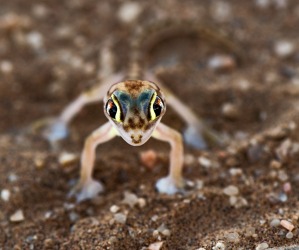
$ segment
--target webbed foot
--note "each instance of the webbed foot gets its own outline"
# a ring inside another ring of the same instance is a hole
[[[103,192],[104,191],[104,187],[101,183],[101,182],[91,179],[83,184],[79,183],[72,189],[68,195],[68,197],[76,197],[77,204],[85,200],[91,199],[95,198],[98,194]]]
[[[186,144],[194,148],[199,149],[206,149],[210,146],[220,146],[224,144],[224,140],[216,132],[209,128],[201,126],[188,126],[184,131],[183,133],[183,137]]]
[[[67,124],[60,120],[55,118],[49,120],[42,132],[43,137],[49,141],[50,142],[56,142],[60,140],[64,139],[68,136],[69,132]]]
[[[156,183],[156,187],[160,194],[161,193],[165,193],[171,195],[183,191],[184,185],[185,187],[185,182],[183,179],[180,181],[179,182],[174,180],[172,177],[168,176],[158,180]]]

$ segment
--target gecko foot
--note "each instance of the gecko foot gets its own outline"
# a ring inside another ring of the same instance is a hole
[[[187,144],[194,148],[199,149],[206,149],[210,146],[220,146],[224,144],[224,142],[220,135],[216,132],[204,125],[205,126],[188,126],[183,133],[184,139]]]
[[[67,125],[62,121],[58,119],[52,119],[50,120],[49,120],[45,127],[45,128],[42,133],[44,138],[48,140],[50,142],[54,142],[58,141],[67,137],[69,133]]]
[[[201,133],[197,128],[192,126],[189,126],[184,130],[183,135],[184,141],[190,146],[197,149],[206,149],[207,147],[207,146],[206,142]]]
[[[68,196],[68,197],[72,197],[75,196],[76,198],[77,203],[79,203],[85,200],[95,198],[98,194],[103,192],[104,190],[104,186],[98,181],[91,179],[83,184],[79,183],[71,190]]]
[[[165,193],[170,195],[183,191],[184,185],[184,180],[181,180],[179,183],[179,185],[172,177],[168,176],[160,179],[156,182],[156,186],[157,190],[161,193]]]

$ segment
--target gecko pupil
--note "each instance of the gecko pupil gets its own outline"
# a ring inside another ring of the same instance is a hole
[[[155,113],[155,114],[157,117],[161,114],[163,106],[161,99],[158,97],[156,97],[156,100],[154,104],[153,105],[153,109]]]
[[[107,104],[107,109],[106,107],[108,114],[109,112],[110,118],[111,116],[114,120],[115,119],[117,112],[117,107],[113,101],[111,100],[109,100]]]

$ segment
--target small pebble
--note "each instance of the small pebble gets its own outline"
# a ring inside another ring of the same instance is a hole
[[[275,218],[271,220],[270,225],[272,227],[276,227],[280,225],[280,220],[276,218]]]
[[[59,156],[59,157],[58,161],[61,166],[66,166],[74,162],[78,159],[78,156],[75,154],[66,152],[62,152]]]
[[[124,194],[124,199],[122,201],[123,204],[127,204],[128,205],[132,208],[137,204],[139,203],[139,198],[134,194],[127,191],[125,191]]]
[[[45,239],[43,243],[45,249],[46,248],[47,250],[47,248],[52,249],[54,248],[54,241],[50,238],[46,238],[48,239]]]
[[[278,173],[278,179],[283,182],[287,181],[289,177],[288,176],[284,170],[279,170]]]
[[[254,235],[255,233],[255,228],[250,226],[248,227],[247,227],[245,231],[245,235],[246,237],[250,237]]]
[[[156,222],[158,219],[159,218],[158,215],[153,215],[151,218],[152,221]]]
[[[41,157],[38,157],[34,159],[34,163],[37,169],[43,168],[45,163],[45,159]]]
[[[196,160],[194,156],[192,154],[188,154],[184,156],[184,165],[190,165],[194,164]]]
[[[137,1],[135,2],[124,2],[120,7],[118,11],[117,15],[120,20],[125,23],[130,23],[137,19],[140,14],[141,14],[142,10],[141,4]]]
[[[278,169],[282,167],[282,165],[279,161],[275,160],[272,160],[270,164],[270,167],[274,169]]]
[[[232,168],[228,170],[230,171],[229,172],[231,176],[236,176],[244,174],[243,173],[242,169],[238,168]]]
[[[286,202],[288,200],[288,196],[284,193],[281,192],[280,194],[279,192],[278,199],[280,202]]]
[[[162,248],[163,244],[163,242],[161,241],[159,242],[157,242],[150,244],[148,248],[146,249],[151,250],[160,250]]]
[[[283,187],[283,191],[286,193],[291,193],[292,187],[291,188],[291,183],[289,182],[285,182],[287,183],[284,183]]]
[[[250,146],[247,151],[247,156],[251,163],[255,163],[261,159],[264,153],[264,149],[263,146],[258,143],[255,143],[251,145]]]
[[[228,242],[234,243],[238,243],[240,239],[239,236],[239,234],[235,232],[231,232],[233,233],[229,233],[225,235],[226,238]]]
[[[292,232],[288,232],[286,235],[287,240],[288,239],[292,239],[293,237],[293,233]]]
[[[229,103],[224,103],[221,108],[221,111],[224,117],[230,119],[234,119],[238,118],[239,114],[239,110],[237,106],[235,104]]]
[[[230,185],[223,189],[223,193],[229,196],[235,196],[239,194],[239,191],[237,187],[232,185]]]
[[[255,2],[257,6],[258,7],[262,9],[268,8],[270,4],[270,0],[256,0]]]
[[[157,153],[153,150],[146,150],[148,151],[144,151],[140,153],[140,159],[142,164],[146,167],[150,169],[151,169],[156,165],[157,159]]]
[[[138,198],[138,205],[140,208],[144,208],[146,205],[146,200],[143,198]]]
[[[280,225],[287,229],[288,231],[292,231],[294,229],[294,225],[290,222],[286,220],[281,220]]]
[[[27,38],[27,42],[33,49],[38,50],[42,48],[43,46],[43,39],[42,35],[39,32],[33,31],[29,33],[28,32]]]
[[[295,44],[289,41],[283,40],[276,42],[276,43],[274,47],[274,52],[275,50],[276,55],[282,58],[287,57],[293,54],[295,50]]]
[[[224,22],[228,20],[232,16],[231,5],[230,6],[229,2],[223,1],[213,1],[211,7],[211,14],[214,19],[219,22]]]
[[[76,222],[80,217],[78,213],[74,212],[70,212],[69,217],[70,221],[72,222]]]
[[[8,74],[12,72],[13,70],[13,64],[9,61],[1,61],[0,65],[0,69],[3,74]]]
[[[20,222],[24,220],[25,218],[22,210],[20,209],[18,210],[13,214],[10,216],[10,221],[13,222]]]
[[[116,205],[112,205],[110,208],[110,212],[115,213],[117,213],[119,210],[121,208]]]
[[[18,180],[18,176],[16,174],[12,173],[8,175],[8,178],[9,182],[16,182]]]
[[[236,63],[234,59],[230,56],[226,55],[217,55],[212,57],[211,57],[208,62],[208,67],[213,70],[218,71],[229,71],[235,68],[236,67]]]
[[[256,247],[256,250],[263,250],[269,248],[269,245],[265,242],[264,242],[260,244]]]
[[[3,189],[1,192],[1,199],[6,202],[9,201],[10,197],[10,191],[7,189]]]
[[[225,244],[222,242],[217,242],[216,245],[211,249],[216,250],[225,250],[226,248]]]
[[[161,234],[165,236],[170,236],[171,234],[170,230],[168,229],[166,229],[162,231]]]
[[[203,156],[200,156],[198,159],[199,164],[204,167],[208,168],[212,166],[212,164],[211,160]]]
[[[126,223],[127,217],[125,214],[120,213],[117,213],[114,215],[114,219],[117,223],[124,224]]]
[[[37,4],[33,6],[32,12],[35,17],[43,19],[41,18],[43,18],[47,16],[48,14],[48,10],[46,6],[41,4]]]

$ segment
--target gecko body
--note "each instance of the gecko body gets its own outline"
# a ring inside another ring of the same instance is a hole
[[[49,127],[45,134],[48,140],[54,141],[67,135],[67,126],[75,115],[87,104],[104,100],[103,110],[108,122],[98,128],[89,135],[85,142],[81,158],[81,171],[79,183],[72,191],[71,195],[76,195],[78,201],[92,198],[104,190],[103,185],[92,178],[95,158],[95,150],[98,145],[106,142],[120,135],[129,145],[138,146],[143,144],[151,137],[170,143],[170,166],[168,176],[160,179],[156,184],[157,190],[162,193],[173,194],[183,190],[185,181],[182,176],[183,160],[183,140],[181,134],[168,126],[162,123],[161,119],[166,111],[166,103],[173,108],[180,115],[187,125],[184,135],[185,140],[190,144],[198,148],[206,148],[206,143],[204,137],[220,143],[218,135],[204,124],[195,114],[155,77],[154,73],[144,70],[143,54],[154,44],[174,34],[186,34],[193,33],[217,42],[237,57],[242,58],[240,51],[230,40],[210,30],[189,21],[171,23],[167,21],[158,26],[153,25],[141,30],[132,41],[131,48],[131,55],[128,65],[128,73],[113,73],[104,76],[99,84],[87,92],[82,94],[65,108]],[[153,39],[149,38],[149,32],[153,32]],[[105,71],[112,72],[111,67]],[[103,67],[109,67],[104,62]]]

